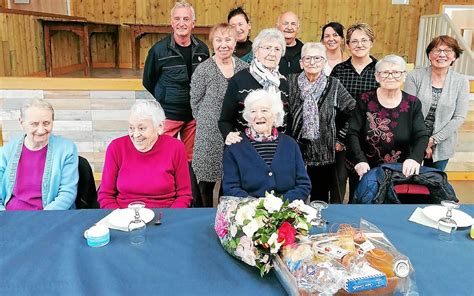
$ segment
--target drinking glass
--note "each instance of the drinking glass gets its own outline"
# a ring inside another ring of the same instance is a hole
[[[454,236],[457,229],[457,225],[456,221],[452,218],[452,210],[458,208],[459,208],[459,204],[453,201],[446,200],[441,202],[441,203],[446,209],[446,216],[438,220],[438,229],[440,230],[440,234],[438,236],[440,240],[447,241],[452,241],[454,240]]]
[[[145,202],[136,201],[138,202],[133,202],[128,205],[128,208],[134,211],[134,216],[133,220],[129,223],[128,228],[129,233],[130,231],[130,241],[132,245],[142,245],[145,241],[146,224],[144,220],[141,219],[140,214],[140,209],[145,208]]]
[[[328,222],[322,217],[322,210],[326,209],[328,208],[328,204],[326,202],[317,200],[315,201],[310,202],[310,206],[313,207],[316,211],[316,217],[311,220],[311,225],[316,227],[312,227],[312,231],[310,231],[310,234],[324,233],[327,232],[327,226]]]

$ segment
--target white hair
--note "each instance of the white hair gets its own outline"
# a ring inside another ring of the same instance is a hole
[[[406,61],[401,57],[397,55],[392,54],[384,57],[375,64],[376,75],[380,68],[381,68],[382,64],[392,64],[400,66],[402,69],[402,71],[406,71],[407,67]]]
[[[304,44],[301,50],[301,57],[305,56],[307,51],[311,49],[317,49],[320,53],[320,55],[326,59],[327,59],[326,52],[326,47],[320,42],[309,42]]]
[[[271,111],[275,118],[274,126],[279,127],[283,125],[284,117],[285,113],[281,99],[280,92],[267,91],[263,89],[259,89],[253,91],[249,93],[244,102],[243,118],[248,122],[250,121],[250,109],[253,104],[258,101],[264,100],[268,102],[271,107]]]
[[[282,49],[282,56],[286,55],[285,54],[286,48],[286,44],[285,39],[283,35],[278,29],[274,28],[268,28],[261,31],[260,31],[256,38],[254,40],[252,46],[252,50],[255,57],[255,54],[257,50],[262,44],[263,43],[271,41],[275,41],[280,44],[280,45]]]
[[[175,9],[180,8],[185,8],[187,7],[191,9],[193,21],[197,20],[196,19],[195,12],[192,5],[184,0],[179,0],[181,1],[177,1],[171,10],[170,14],[171,16],[171,18],[173,18],[173,14]]]
[[[51,104],[47,101],[43,99],[30,99],[25,102],[22,105],[20,109],[20,118],[24,119],[26,115],[26,112],[29,108],[34,107],[51,111],[52,115],[52,119],[54,120],[54,110]]]
[[[165,119],[165,114],[161,106],[157,101],[151,100],[137,100],[132,106],[130,112],[130,116],[134,115],[142,119],[148,119],[152,120],[153,126],[157,129],[163,126],[163,123]]]

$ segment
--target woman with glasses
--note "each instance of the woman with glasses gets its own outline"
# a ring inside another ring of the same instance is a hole
[[[319,40],[322,42],[326,49],[327,62],[325,64],[324,73],[329,76],[332,70],[336,65],[341,63],[348,58],[344,51],[344,29],[343,25],[337,22],[330,22],[322,27],[321,39]]]
[[[286,45],[285,40],[281,32],[274,28],[262,30],[255,39],[252,48],[254,57],[248,69],[244,69],[235,74],[229,81],[227,89],[224,98],[218,126],[225,140],[225,144],[228,145],[241,141],[242,137],[239,135],[247,126],[247,122],[242,118],[243,103],[246,97],[251,90],[263,89],[275,92],[280,92],[282,101],[286,112],[288,107],[288,81],[278,72],[278,65],[282,56],[285,52]],[[286,127],[286,117],[280,130],[284,131]]]
[[[466,77],[452,70],[450,67],[454,62],[463,52],[455,38],[445,35],[434,38],[428,46],[426,50],[427,56],[432,65],[428,67],[414,70],[408,74],[405,86],[405,91],[410,94],[417,96],[420,100],[422,104],[422,110],[430,135],[429,142],[425,152],[425,157],[423,165],[433,167],[444,171],[448,163],[449,158],[454,155],[457,138],[457,131],[463,123],[468,111],[469,97],[469,83]]]
[[[372,28],[367,23],[356,23],[349,27],[346,34],[346,43],[351,54],[350,58],[334,67],[330,76],[337,78],[344,86],[349,93],[356,101],[360,99],[360,95],[365,92],[377,88],[379,85],[375,77],[375,65],[377,60],[369,54],[373,44],[375,36]],[[347,180],[349,173],[346,169],[346,147],[343,145],[337,145],[336,161],[339,180],[341,185],[340,189],[343,196],[345,193]],[[357,179],[349,179],[349,186],[350,190],[349,199],[351,203],[354,192]],[[339,126],[343,124],[343,120],[336,118],[336,125]]]
[[[292,135],[299,145],[303,156],[312,185],[311,194],[311,201],[318,200],[334,203],[342,203],[344,196],[340,193],[335,163],[336,159],[336,145],[342,145],[347,129],[341,130],[336,127],[336,116],[342,119],[344,123],[348,122],[351,113],[355,106],[355,101],[340,82],[336,79],[325,74],[324,69],[327,63],[326,48],[322,43],[307,43],[302,47],[300,65],[303,70],[302,74],[289,74],[289,85],[290,93],[289,100]]]
[[[376,71],[375,77],[380,84],[379,88],[362,94],[356,105],[356,109],[351,117],[349,130],[347,138],[348,142],[348,159],[355,164],[354,168],[359,178],[371,169],[381,164],[398,162],[403,164],[403,175],[408,176],[418,173],[428,141],[429,134],[423,119],[421,102],[416,97],[401,91],[401,86],[405,80],[406,74],[406,63],[401,57],[394,55],[387,55],[375,65]]]

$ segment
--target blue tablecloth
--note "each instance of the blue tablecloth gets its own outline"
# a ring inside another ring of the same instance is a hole
[[[110,244],[101,248],[89,248],[82,232],[110,212],[105,210],[49,211],[29,212],[0,212],[0,295],[245,295],[284,295],[285,292],[273,273],[261,279],[257,269],[250,267],[228,255],[221,246],[213,229],[215,209],[161,209],[164,215],[161,226],[149,225],[147,229],[147,241],[142,247],[136,247],[129,244],[128,233],[112,230]],[[322,214],[332,223],[358,223],[362,217],[377,225],[401,252],[409,256],[416,270],[415,277],[420,295],[474,295],[473,285],[474,267],[474,241],[469,239],[467,229],[458,230],[455,242],[443,242],[438,239],[436,230],[412,223],[407,220],[416,207],[409,205],[332,205]],[[461,210],[474,215],[474,206],[462,205]]]

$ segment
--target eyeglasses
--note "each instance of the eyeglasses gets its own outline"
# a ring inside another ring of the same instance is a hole
[[[360,42],[363,46],[367,46],[371,41],[367,39],[358,40],[354,39],[356,40],[350,40],[349,43],[351,46],[357,46]]]
[[[399,79],[407,71],[384,71],[380,72],[377,72],[377,73],[381,78],[385,79],[389,77],[390,75],[395,79]]]
[[[301,58],[304,63],[309,64],[313,61],[316,63],[319,63],[325,60],[325,58],[321,56],[305,56]]]
[[[439,55],[443,52],[444,52],[446,56],[451,55],[455,52],[451,49],[440,49],[436,48],[431,51],[434,55]]]
[[[273,50],[275,53],[276,54],[282,54],[282,49],[280,47],[264,46],[260,46],[258,47],[264,51],[264,52],[269,53]]]

